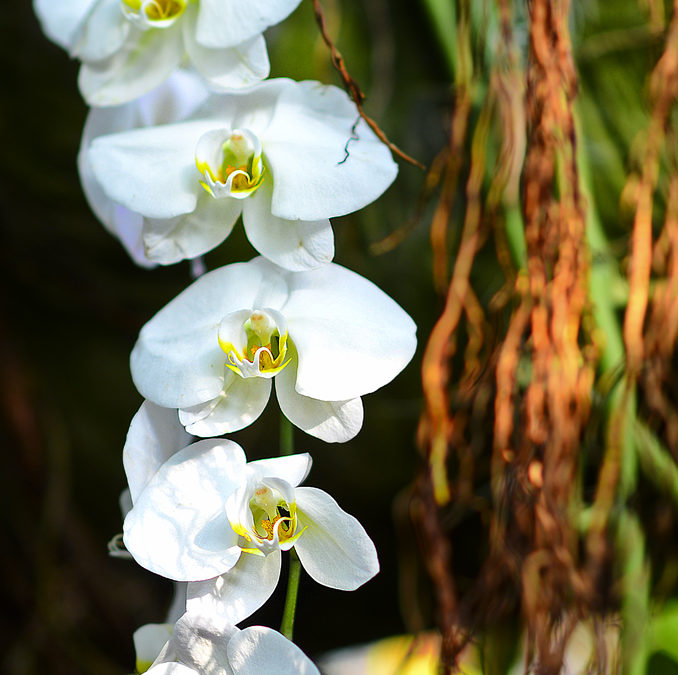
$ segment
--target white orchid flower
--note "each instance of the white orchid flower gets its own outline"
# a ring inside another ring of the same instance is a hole
[[[131,102],[118,106],[103,108],[91,108],[87,116],[78,157],[78,170],[85,195],[93,212],[110,232],[119,239],[137,264],[147,267],[156,265],[146,256],[142,237],[143,219],[140,215],[109,199],[99,185],[93,173],[86,151],[96,137],[135,128],[165,124],[185,119],[205,101],[209,93],[199,76],[188,70],[180,69],[175,71],[159,86],[149,93]]]
[[[163,82],[186,58],[214,89],[235,88],[253,85],[269,75],[269,62],[264,39],[261,34],[266,28],[283,20],[296,8],[300,0],[277,0],[273,2],[253,0],[243,3],[232,0],[34,0],[34,8],[48,37],[82,62],[79,77],[79,87],[88,104],[94,106],[111,106],[123,104],[148,92]]]
[[[209,439],[196,442],[171,456],[160,468],[142,491],[124,522],[124,543],[138,563],[153,572],[174,580],[200,582],[188,584],[187,609],[220,617],[232,623],[238,623],[260,607],[274,591],[280,574],[281,551],[294,547],[305,570],[319,584],[342,590],[354,590],[374,576],[379,568],[376,551],[366,532],[355,518],[343,511],[327,493],[311,487],[298,487],[310,470],[311,458],[307,453],[247,463],[243,450],[235,442],[219,439]]]
[[[368,280],[334,263],[308,272],[288,272],[259,257],[247,263],[232,264],[207,273],[182,292],[144,326],[131,355],[132,376],[141,395],[160,406],[179,410],[179,419],[190,434],[206,437],[220,435],[244,428],[258,418],[269,399],[273,378],[280,409],[295,426],[327,442],[344,442],[354,437],[362,427],[363,413],[360,397],[389,383],[409,362],[416,348],[416,325],[400,306]]]
[[[96,136],[83,145],[83,163],[90,167],[99,191],[109,203],[109,211],[121,207],[134,214],[147,258],[163,265],[202,255],[227,238],[241,213],[248,240],[263,255],[283,267],[297,271],[318,267],[332,260],[335,241],[329,219],[358,210],[378,198],[393,181],[398,171],[389,150],[359,118],[357,109],[342,90],[315,82],[274,79],[242,92],[211,96],[196,112],[183,121],[146,128],[128,126],[124,132],[113,123],[108,134],[100,124]]]
[[[171,636],[175,625],[171,623],[164,623],[162,624],[147,624],[137,629],[133,635],[133,639],[136,657],[136,671],[139,673],[145,673],[152,665]]]
[[[149,401],[145,401],[131,421],[123,451],[123,464],[128,483],[132,506],[148,482],[167,459],[190,443],[191,437],[179,422],[176,411],[154,405]]]
[[[176,623],[169,639],[161,650],[151,668],[146,671],[149,675],[319,675],[317,668],[299,648],[276,631],[262,626],[255,626],[242,630],[215,617],[187,612]]]

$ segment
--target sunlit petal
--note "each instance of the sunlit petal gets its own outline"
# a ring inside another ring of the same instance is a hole
[[[267,674],[274,675],[320,675],[318,670],[306,655],[294,644],[272,629],[260,626],[254,626],[245,629],[232,637],[227,646],[230,663],[235,675],[262,675]]]
[[[307,487],[299,487],[296,491],[299,525],[306,528],[303,535],[297,542],[295,548],[306,571],[315,581],[329,587],[344,590],[354,590],[366,582],[378,573],[379,567],[376,550],[371,540],[358,520],[341,509],[331,496],[319,489]]]
[[[325,219],[316,221],[286,220],[274,216],[271,212],[271,202],[272,186],[271,181],[264,181],[256,193],[244,203],[243,221],[248,238],[254,247],[268,259],[286,269],[294,271],[314,269],[332,260],[334,253],[334,236],[329,220]]]
[[[214,579],[189,584],[186,609],[190,612],[219,616],[233,624],[238,623],[249,616],[266,602],[273,593],[278,583],[281,566],[281,551],[273,551],[265,557],[242,552],[237,564],[226,573]]]
[[[123,463],[133,503],[142,490],[164,462],[175,453],[189,444],[191,437],[179,422],[176,409],[162,408],[148,401],[144,402],[132,420],[123,450]]]
[[[224,377],[224,388],[215,399],[192,407],[179,409],[179,419],[189,433],[204,437],[216,436],[237,431],[251,424],[261,415],[270,397],[271,383],[268,379],[251,378],[245,379],[228,371]]]
[[[343,401],[371,392],[388,383],[410,362],[416,347],[416,327],[413,321],[396,302],[368,280],[336,264],[330,264],[312,272],[302,272],[289,276],[290,297],[283,310],[288,320],[290,336],[298,352],[298,368],[296,391],[305,396],[322,400]]]
[[[357,110],[343,90],[315,82],[307,81],[293,84],[286,88],[278,99],[272,123],[261,136],[265,154],[273,175],[272,214],[285,219],[315,220],[343,215],[362,208],[380,196],[393,181],[397,173],[397,167],[388,149],[359,118]]]
[[[362,427],[363,419],[363,408],[361,399],[358,397],[344,401],[327,401],[315,399],[299,394],[294,387],[297,377],[296,359],[287,369],[279,374],[276,379],[275,387],[277,399],[283,414],[295,425],[309,434],[327,442],[345,442],[356,436]]]
[[[246,461],[242,449],[232,441],[211,439],[197,442],[173,455],[163,464],[138,497],[124,524],[124,541],[127,548],[138,563],[153,572],[178,581],[198,581],[218,576],[233,567],[240,556],[237,538],[225,514],[226,499],[239,483]]]
[[[224,2],[220,0],[202,0],[200,6],[197,30],[197,40],[202,44],[209,47],[225,47],[237,45],[247,39],[261,33],[267,28],[283,20],[296,8],[301,0],[278,0],[274,3],[267,0],[250,0],[245,4],[233,2]]]

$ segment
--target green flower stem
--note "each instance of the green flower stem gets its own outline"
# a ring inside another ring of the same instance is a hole
[[[293,632],[299,583],[301,568],[301,564],[294,548],[290,549],[290,561],[286,599],[283,614],[280,631],[285,637],[291,641],[293,640]]]
[[[287,588],[286,597],[280,631],[286,638],[292,641],[301,568],[301,563],[293,547],[290,552],[288,583]],[[294,428],[292,424],[285,416],[281,414],[280,419],[280,455],[283,456],[291,455],[294,450]]]

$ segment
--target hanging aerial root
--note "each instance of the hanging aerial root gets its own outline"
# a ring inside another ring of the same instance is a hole
[[[363,105],[365,96],[357,82],[349,73],[346,67],[342,56],[329,36],[326,27],[323,13],[319,0],[312,0],[316,21],[324,41],[330,50],[332,63],[338,72],[347,91],[353,100],[361,116],[382,142],[386,145],[398,156],[409,163],[423,170],[427,169],[424,165],[405,153],[388,139],[377,123],[364,112]]]
[[[636,190],[636,212],[633,227],[629,276],[629,299],[624,320],[624,339],[627,355],[627,375],[633,380],[637,379],[642,366],[645,351],[643,337],[645,317],[648,303],[652,252],[652,225],[653,197],[657,182],[659,166],[659,156],[664,143],[670,111],[678,95],[678,0],[674,0],[674,11],[664,52],[652,74],[650,86],[653,103],[652,112],[641,170],[641,174]]]

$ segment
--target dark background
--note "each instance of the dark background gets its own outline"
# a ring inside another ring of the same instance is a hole
[[[132,630],[147,622],[162,622],[171,596],[171,584],[128,561],[108,557],[106,542],[123,528],[118,499],[125,482],[120,455],[129,422],[142,400],[131,383],[127,359],[141,325],[190,282],[188,263],[149,271],[137,268],[88,210],[74,164],[87,109],[76,88],[77,64],[43,35],[28,1],[2,7],[0,51],[3,75],[0,114],[0,221],[2,225],[0,315],[1,427],[0,507],[3,519],[0,538],[1,613],[0,624],[0,670],[4,673],[124,673],[133,671]],[[354,594],[332,591],[302,576],[295,639],[314,658],[326,650],[429,625],[427,594],[416,559],[416,543],[407,525],[407,496],[416,463],[415,432],[421,405],[418,373],[421,345],[413,362],[391,385],[365,399],[365,426],[357,438],[343,446],[330,446],[296,431],[295,448],[312,453],[315,464],[307,483],[328,490],[345,509],[359,518],[377,545],[383,572]],[[444,141],[442,110],[449,97],[449,88],[424,15],[404,2],[325,2],[329,30],[336,36],[351,72],[369,95],[368,110],[405,150],[427,163]],[[418,322],[420,338],[429,332],[436,306],[430,282],[427,226],[409,224],[424,174],[405,164],[393,188],[380,200],[356,215],[335,220],[336,260],[369,278],[395,298]],[[273,74],[339,84],[314,24],[311,4],[305,0],[289,21],[267,33]],[[277,454],[278,410],[273,397],[264,415],[252,427],[233,436],[253,459]],[[256,255],[238,225],[224,245],[206,257],[208,269]],[[251,621],[278,628],[284,592],[283,582],[274,597]],[[377,256],[369,247],[403,226],[408,233],[402,246]]]

